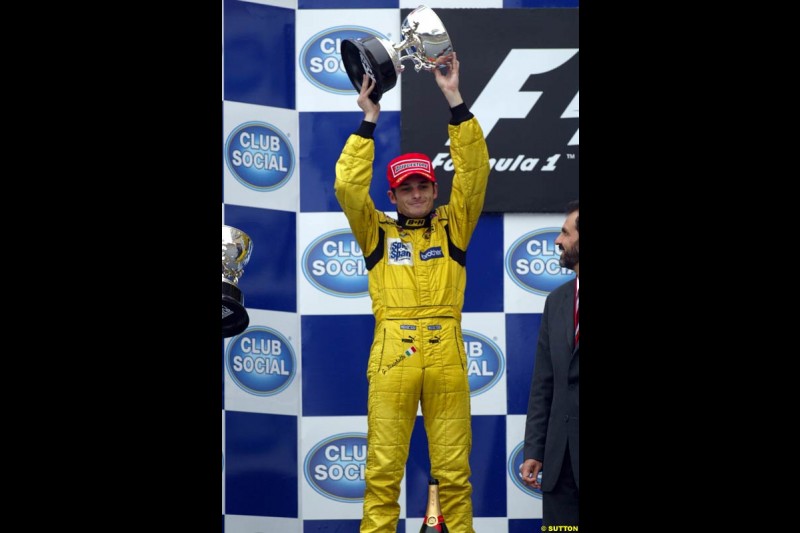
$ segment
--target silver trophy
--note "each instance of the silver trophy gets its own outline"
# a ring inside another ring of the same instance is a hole
[[[222,225],[222,338],[237,335],[246,329],[249,324],[249,317],[244,305],[244,296],[237,284],[243,273],[243,269],[249,260],[252,252],[252,242],[249,236],[237,228]]]
[[[381,99],[382,95],[396,85],[398,74],[403,72],[405,68],[401,63],[407,59],[413,61],[416,73],[423,69],[430,71],[436,69],[436,60],[453,52],[453,46],[445,28],[435,12],[423,4],[408,14],[401,27],[403,41],[396,45],[386,39],[375,37],[342,40],[340,53],[349,78],[356,90],[360,91],[364,73],[376,82],[369,99],[376,103]]]

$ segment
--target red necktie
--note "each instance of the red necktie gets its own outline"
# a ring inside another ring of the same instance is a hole
[[[577,281],[576,283],[575,301],[574,312],[574,336],[575,345],[577,345],[579,340],[579,291],[577,288]]]

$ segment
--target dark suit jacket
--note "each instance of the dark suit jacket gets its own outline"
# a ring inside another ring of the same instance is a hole
[[[579,347],[574,344],[574,312],[575,280],[573,279],[552,291],[546,299],[537,346],[528,407],[524,443],[524,459],[535,459],[543,462],[542,475],[542,490],[546,492],[554,489],[568,445],[576,483],[579,487]]]

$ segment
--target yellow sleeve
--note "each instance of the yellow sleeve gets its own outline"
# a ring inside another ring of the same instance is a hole
[[[354,236],[365,256],[369,255],[377,246],[378,232],[378,214],[369,193],[374,157],[374,140],[352,134],[348,139],[336,164],[334,189],[336,197],[348,221]]]
[[[476,118],[472,118],[456,126],[449,124],[450,151],[455,170],[450,198],[446,211],[451,238],[454,244],[462,250],[466,250],[483,208],[490,170],[488,150],[482,130]]]

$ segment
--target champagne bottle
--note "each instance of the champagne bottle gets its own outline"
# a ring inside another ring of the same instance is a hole
[[[441,509],[439,499],[439,483],[437,479],[431,478],[428,485],[428,501],[424,520],[419,533],[449,533]]]

